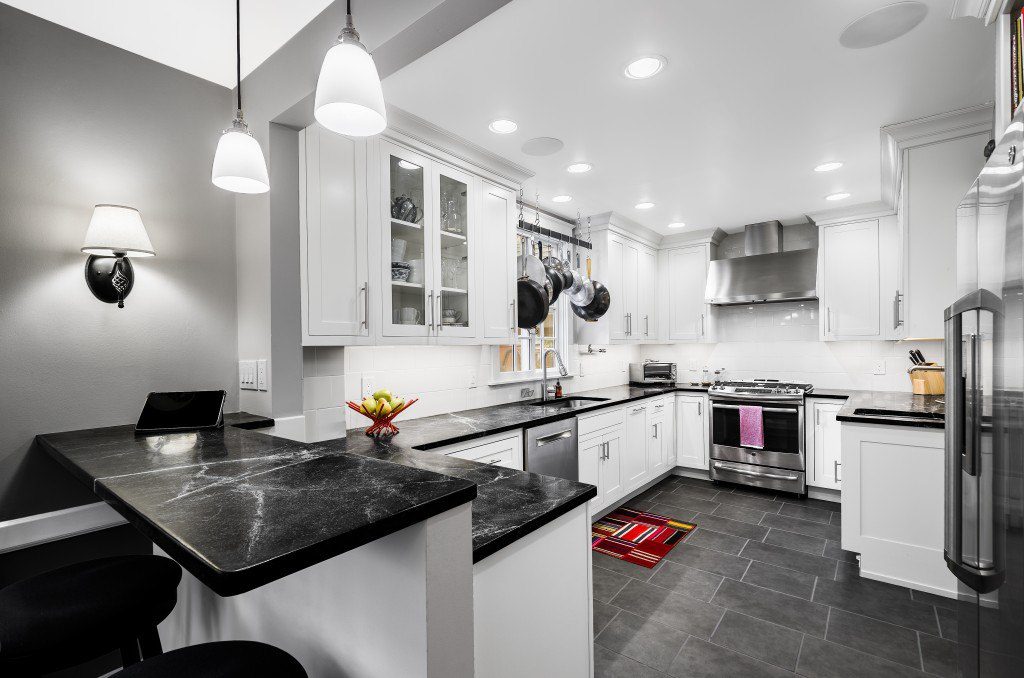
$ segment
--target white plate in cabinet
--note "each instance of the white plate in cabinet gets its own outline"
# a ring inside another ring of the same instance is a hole
[[[370,261],[367,226],[367,149],[365,141],[327,132],[317,123],[300,132],[300,275],[303,345],[346,345],[371,343],[372,308],[379,298],[378,292],[371,283]]]
[[[844,401],[809,401],[811,425],[807,434],[808,458],[811,466],[807,473],[808,485],[830,489],[841,490],[842,468],[842,445],[841,424],[836,419],[837,412],[843,407]]]
[[[487,442],[478,440],[442,448],[439,452],[455,457],[472,461],[522,470],[523,466],[522,457],[522,436],[517,431],[516,435],[496,438],[492,437],[481,439]]]
[[[579,441],[579,482],[595,485],[598,490],[597,496],[591,501],[592,513],[596,513],[612,504],[624,495],[624,487],[622,481],[621,455],[622,447],[622,429],[620,425],[583,438]]]
[[[676,452],[675,464],[684,467],[705,470],[709,468],[708,456],[708,409],[706,395],[676,395],[676,414],[675,446]]]

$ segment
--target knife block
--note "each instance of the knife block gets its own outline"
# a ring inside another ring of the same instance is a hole
[[[908,374],[911,380],[912,386],[912,392],[916,395],[943,395],[945,391],[944,367],[933,363],[925,363],[925,364],[912,367],[908,369]]]

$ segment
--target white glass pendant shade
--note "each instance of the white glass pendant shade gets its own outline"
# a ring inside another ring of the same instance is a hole
[[[133,256],[154,256],[155,252],[145,228],[138,210],[125,206],[106,204],[100,204],[95,206],[81,251],[86,254],[102,256],[113,256],[118,253]]]
[[[220,188],[237,193],[252,194],[263,193],[269,190],[269,178],[265,159],[259,143],[249,132],[244,123],[236,119],[234,126],[223,133],[219,140],[213,164],[212,175],[212,183]]]
[[[380,78],[372,58],[359,41],[343,34],[342,40],[328,51],[324,59],[317,84],[314,107],[314,114],[317,121],[326,128],[336,133],[352,136],[370,136],[382,132],[387,126],[384,98]]]

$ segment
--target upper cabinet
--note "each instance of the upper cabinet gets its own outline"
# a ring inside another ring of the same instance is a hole
[[[356,139],[334,134],[314,125],[303,131],[300,229],[302,280],[303,342],[307,345],[393,344],[467,344],[508,343],[515,334],[515,245],[516,209],[513,184],[431,146],[420,145],[395,132],[392,138]]]
[[[303,271],[301,293],[303,343],[307,345],[328,344],[332,345],[369,343],[371,339],[371,294],[370,249],[367,226],[367,147],[365,141],[331,133],[315,124],[300,133],[300,222],[300,258]]]
[[[658,287],[663,327],[662,337],[671,341],[703,341],[708,339],[709,309],[705,302],[705,295],[711,250],[711,244],[698,244],[662,250],[659,254],[659,270],[661,282]]]
[[[879,290],[880,261],[879,256],[879,220],[869,220],[821,227],[819,239],[820,275],[821,287],[819,291],[822,337],[827,340],[882,339]]]

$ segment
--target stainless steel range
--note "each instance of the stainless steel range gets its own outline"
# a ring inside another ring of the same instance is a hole
[[[751,381],[730,381],[713,384],[708,390],[711,407],[711,463],[710,473],[712,479],[796,493],[806,494],[804,430],[804,399],[814,388],[809,384],[787,383],[776,380],[758,379]],[[741,444],[740,410],[747,406],[760,408],[764,446],[758,447]]]

